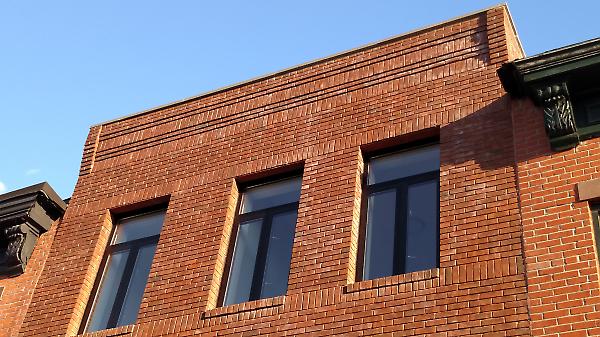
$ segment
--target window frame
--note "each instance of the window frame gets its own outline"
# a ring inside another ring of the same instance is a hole
[[[600,203],[595,202],[590,204],[590,209],[592,217],[592,221],[594,236],[594,243],[596,247],[596,258],[600,260],[600,207]]]
[[[221,289],[216,306],[221,307],[225,306],[225,301],[228,289],[229,279],[233,265],[233,259],[236,248],[240,225],[246,222],[262,218],[263,222],[261,226],[261,230],[256,261],[249,298],[247,301],[238,303],[239,304],[262,299],[260,296],[260,292],[264,275],[266,261],[269,245],[269,237],[272,227],[272,221],[273,217],[279,214],[294,210],[298,211],[299,205],[299,201],[241,214],[244,194],[248,189],[279,182],[290,179],[298,178],[302,181],[302,167],[289,172],[270,176],[263,177],[259,180],[246,182],[238,186],[239,193],[230,238],[229,246],[226,258],[221,281]],[[258,277],[261,271],[263,271],[262,276]]]
[[[585,89],[581,89],[576,86],[572,95],[572,107],[576,126],[581,139],[588,139],[600,136],[600,121],[594,122],[589,121],[587,110],[588,104],[592,101],[596,101],[600,102],[599,95],[600,97],[600,87],[591,85],[588,87],[584,86]]]
[[[436,268],[440,266],[440,169],[405,177],[377,183],[369,185],[368,180],[370,162],[375,159],[432,146],[440,145],[439,140],[426,139],[422,141],[406,144],[389,149],[381,149],[369,154],[363,154],[364,162],[364,168],[361,178],[361,199],[357,253],[357,263],[355,277],[357,282],[369,280],[364,277],[365,269],[367,229],[368,225],[367,221],[369,201],[369,197],[375,193],[396,189],[394,226],[395,230],[394,242],[393,273],[385,277],[406,274],[403,270],[406,266],[406,249],[404,239],[407,231],[408,187],[415,184],[435,180],[437,189],[436,205],[438,212],[436,231]]]
[[[111,214],[112,226],[108,241],[88,300],[86,306],[80,326],[78,334],[90,333],[118,327],[117,323],[122,310],[129,283],[133,275],[135,263],[138,259],[138,253],[140,249],[153,244],[158,245],[161,233],[151,236],[115,244],[112,243],[115,238],[117,228],[123,220],[155,213],[163,212],[166,218],[167,205],[155,206],[136,211],[130,211],[117,215]],[[126,250],[130,250],[126,260],[122,277],[117,290],[106,328],[99,330],[87,332],[87,330],[93,315],[93,310],[100,293],[100,286],[107,273],[108,261],[110,256],[117,252]]]

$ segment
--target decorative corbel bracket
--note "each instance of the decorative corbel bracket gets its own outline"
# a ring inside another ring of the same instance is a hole
[[[543,108],[545,129],[550,140],[551,146],[554,150],[563,150],[574,147],[579,143],[579,137],[577,130],[573,109],[566,82],[559,82],[561,83],[549,84],[536,88],[534,92],[534,99],[535,103]]]
[[[38,237],[39,237],[40,233],[34,230],[34,227],[25,222],[19,223],[3,228],[0,234],[0,238],[3,242],[4,249],[0,252],[0,274],[19,274],[24,272],[26,264],[30,257]]]
[[[0,275],[6,275],[11,276],[23,273],[40,235],[46,232],[54,221],[61,217],[64,213],[66,205],[51,188],[46,182],[1,195],[0,196]]]
[[[539,106],[543,108],[545,128],[552,150],[557,151],[567,150],[578,145],[581,139],[590,138],[589,126],[576,127],[576,117],[580,112],[574,111],[571,98],[580,94],[582,90],[587,90],[597,86],[597,79],[600,75],[600,38],[597,38],[505,63],[497,71],[504,88],[513,98],[529,97]],[[594,131],[594,137],[600,136],[600,132]]]

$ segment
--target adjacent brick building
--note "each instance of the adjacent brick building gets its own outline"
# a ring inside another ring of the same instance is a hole
[[[64,214],[66,205],[58,196],[47,183],[42,183],[0,195],[0,337],[7,337],[16,336],[30,304],[35,288],[47,259],[60,217]]]
[[[597,138],[600,112],[600,39],[595,39],[505,64],[500,73],[504,85],[515,99],[511,100],[512,117],[515,142],[515,158],[517,166],[524,250],[526,262],[531,330],[534,336],[600,336],[600,302],[597,241],[598,225],[600,144]]]
[[[590,201],[595,199],[596,160],[600,153],[596,140],[544,128],[544,112],[525,96],[537,90],[538,80],[557,75],[553,71],[532,81],[522,75],[532,58],[511,62],[524,56],[506,6],[499,6],[254,80],[92,127],[85,145],[79,179],[69,205],[52,242],[35,248],[48,256],[21,324],[15,323],[20,336],[227,336],[425,335],[430,336],[599,336],[598,277]],[[535,64],[555,65],[548,57]],[[594,51],[576,59],[593,59]]]

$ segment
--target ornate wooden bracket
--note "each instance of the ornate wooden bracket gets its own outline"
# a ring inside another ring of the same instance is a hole
[[[66,205],[50,187],[47,183],[43,183],[5,194],[0,195],[0,275],[14,275],[23,273],[39,236],[48,230],[53,221],[64,215]]]
[[[566,135],[577,132],[574,119],[573,110],[566,83],[564,83],[549,85],[536,89],[535,94],[538,103],[543,107],[545,127],[547,134],[552,138]]]
[[[573,109],[572,96],[581,97],[582,92],[587,91],[598,86],[596,79],[600,76],[600,39],[594,39],[583,42],[505,63],[498,71],[503,87],[514,98],[529,97],[543,109],[545,129],[549,139],[552,150],[559,151],[570,149],[578,145],[582,139],[600,136],[600,131],[590,129],[590,125],[582,124],[581,113],[577,104]]]
[[[537,88],[534,92],[534,99],[536,103],[543,108],[544,114],[544,118],[545,130],[550,140],[552,148],[557,149],[566,149],[576,146],[579,142],[579,137],[577,131],[573,109],[566,82],[559,82],[561,83],[547,84]]]

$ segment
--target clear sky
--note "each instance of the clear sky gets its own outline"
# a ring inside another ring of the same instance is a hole
[[[209,1],[161,0],[44,1],[2,0],[0,8],[0,192],[12,190],[47,180],[63,198],[69,197],[76,182],[84,142],[91,125],[167,103],[403,33],[495,5],[497,1],[438,0],[402,1],[307,0],[299,1]],[[550,49],[600,36],[600,1],[509,0],[508,4],[527,54],[531,55]]]

